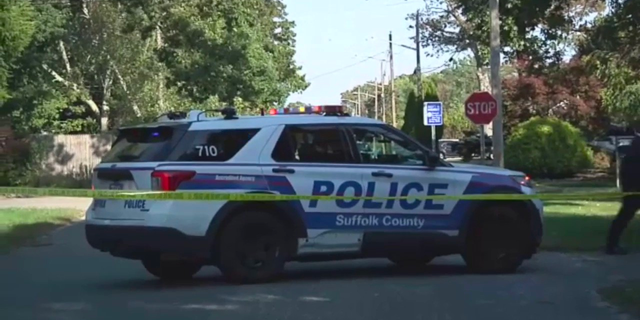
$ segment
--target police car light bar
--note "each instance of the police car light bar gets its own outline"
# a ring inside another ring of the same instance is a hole
[[[270,115],[297,114],[344,114],[343,106],[339,105],[326,105],[324,106],[310,106],[295,108],[285,108],[271,109],[269,112]]]

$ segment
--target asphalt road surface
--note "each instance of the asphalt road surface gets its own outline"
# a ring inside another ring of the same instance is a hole
[[[594,290],[600,286],[629,277],[637,277],[640,269],[640,256],[615,257],[575,255],[548,253],[538,255],[514,275],[488,276],[467,274],[461,259],[457,257],[438,258],[423,271],[404,271],[381,259],[324,263],[290,264],[284,279],[276,283],[239,286],[224,284],[216,268],[204,268],[194,280],[170,285],[161,283],[146,273],[139,262],[119,259],[91,250],[84,241],[82,224],[78,224],[55,232],[51,245],[22,249],[0,258],[0,319],[14,320],[25,319],[80,320],[103,319],[170,319],[181,320],[194,319],[239,320],[372,319],[406,320],[413,319],[564,319],[616,319],[620,317],[615,310],[600,301]]]

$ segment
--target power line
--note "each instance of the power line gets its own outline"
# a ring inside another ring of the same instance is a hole
[[[310,81],[321,77],[339,72],[344,70],[358,65],[368,61],[368,60],[375,59],[375,57],[380,55],[386,53],[386,51],[382,51],[382,52],[376,54],[368,57],[362,60],[352,64],[324,73],[315,76],[308,79],[306,80]]]

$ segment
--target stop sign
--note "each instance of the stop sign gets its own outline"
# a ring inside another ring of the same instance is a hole
[[[488,92],[475,92],[470,95],[465,102],[465,114],[475,125],[488,125],[497,116],[497,100]]]

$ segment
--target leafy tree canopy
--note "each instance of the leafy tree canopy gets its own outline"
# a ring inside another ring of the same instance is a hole
[[[248,113],[277,104],[283,104],[289,94],[306,88],[307,84],[293,58],[295,51],[294,23],[287,18],[284,4],[279,0],[190,0],[180,1],[158,0],[110,0],[98,1],[76,0],[65,2],[15,0],[0,3],[0,21],[11,21],[10,27],[0,30],[0,41],[0,96],[12,97],[2,105],[1,113],[14,115],[14,124],[20,132],[91,132],[125,124],[146,121],[165,111],[212,107],[222,104],[235,104]]]

